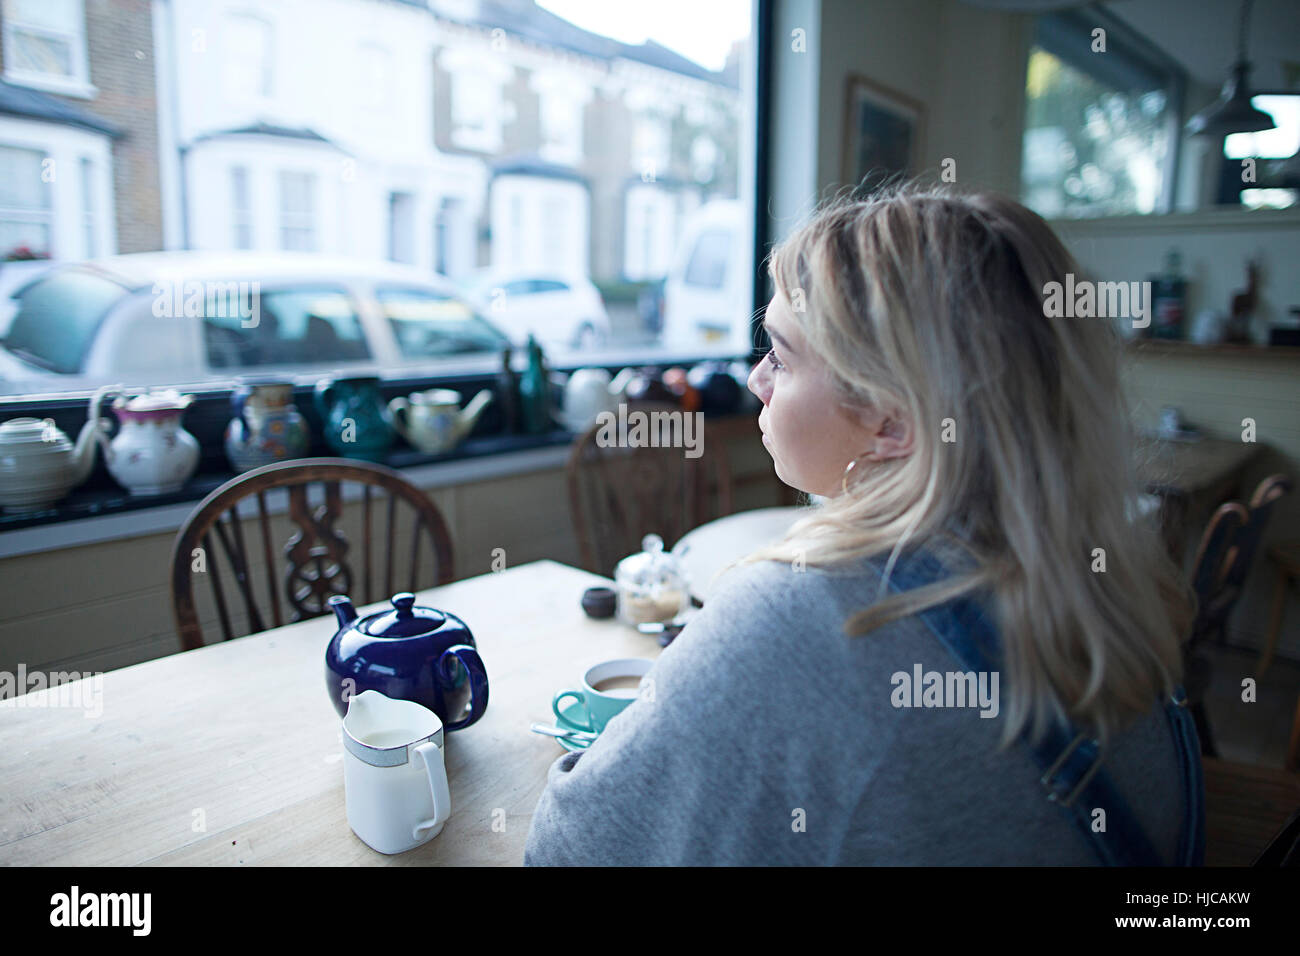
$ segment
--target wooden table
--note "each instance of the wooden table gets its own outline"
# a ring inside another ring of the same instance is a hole
[[[1192,442],[1145,438],[1136,443],[1136,463],[1140,479],[1153,488],[1176,490],[1189,495],[1216,491],[1231,485],[1260,448],[1259,443],[1207,438]]]
[[[1147,437],[1138,441],[1135,448],[1135,464],[1139,478],[1149,491],[1162,499],[1161,524],[1170,553],[1181,563],[1189,531],[1187,523],[1194,505],[1215,507],[1224,500],[1241,495],[1240,481],[1247,465],[1260,450],[1260,444],[1205,437],[1192,443]]]
[[[608,580],[550,561],[540,561],[420,593],[419,603],[448,609],[469,623],[488,671],[491,697],[485,716],[470,728],[447,735],[446,760],[454,811],[441,833],[423,846],[391,858],[369,848],[352,833],[345,816],[340,720],[330,703],[324,681],[323,653],[336,628],[331,617],[311,620],[111,672],[102,677],[102,717],[87,717],[85,710],[0,706],[0,863],[82,865],[356,865],[521,865],[529,824],[551,763],[565,752],[553,740],[528,732],[531,721],[554,723],[549,701],[557,688],[577,685],[587,666],[611,657],[658,657],[658,642],[615,622],[588,620],[578,603],[584,589]]]
[[[727,565],[762,546],[780,538],[801,515],[810,511],[808,507],[769,507],[727,515],[693,529],[682,536],[672,549],[682,566],[691,595],[702,602],[706,600],[715,575]]]

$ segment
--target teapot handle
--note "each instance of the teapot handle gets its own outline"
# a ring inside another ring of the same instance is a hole
[[[445,823],[451,812],[451,802],[443,749],[434,742],[430,741],[414,748],[414,752],[419,755],[423,762],[427,773],[432,793],[434,816],[415,825],[412,834],[413,838],[419,839],[423,830],[439,827]]]
[[[317,411],[326,423],[329,419],[329,407],[331,403],[331,396],[335,394],[335,389],[333,380],[327,378],[319,381],[316,386],[314,393],[314,399]]]
[[[445,730],[450,731],[462,729],[472,724],[482,717],[488,703],[488,680],[484,665],[476,649],[468,645],[456,645],[449,648],[439,657],[438,672],[444,681],[450,681],[452,658],[459,660],[468,672],[471,690],[470,713],[465,718],[454,723],[447,724]]]
[[[103,386],[97,389],[92,396],[88,418],[88,422],[95,422],[95,427],[93,432],[95,441],[102,449],[107,461],[113,458],[110,435],[113,427],[113,420],[106,417],[101,417],[100,410],[106,398],[115,395],[124,395],[124,386],[121,382],[111,386]]]

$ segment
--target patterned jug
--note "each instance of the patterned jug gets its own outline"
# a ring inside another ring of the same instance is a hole
[[[268,464],[305,456],[310,444],[307,424],[292,402],[292,382],[243,380],[232,396],[233,416],[225,432],[225,448],[228,459],[238,473]]]

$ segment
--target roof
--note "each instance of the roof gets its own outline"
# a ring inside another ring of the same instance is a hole
[[[123,136],[123,130],[91,112],[69,104],[56,97],[18,85],[0,80],[0,114],[12,115],[81,128],[116,138]]]
[[[342,149],[337,144],[320,134],[309,128],[296,128],[280,126],[260,121],[247,126],[208,132],[195,137],[194,143],[219,138],[243,135],[268,136],[294,139],[331,146],[337,149]]]
[[[451,289],[448,279],[427,270],[390,261],[290,252],[271,253],[250,251],[202,251],[188,250],[126,254],[95,259],[76,265],[101,273],[131,289],[147,287],[160,282],[181,283],[195,281],[267,281],[291,278],[332,279],[362,278],[398,282],[423,283]]]
[[[492,178],[507,175],[524,175],[573,181],[586,186],[587,179],[572,168],[545,161],[535,154],[518,154],[492,160],[489,164]]]
[[[438,10],[436,15],[459,22],[491,29],[497,28],[547,46],[556,47],[607,61],[622,58],[715,84],[737,86],[735,79],[727,73],[712,71],[652,40],[634,46],[584,29],[528,0],[481,0],[478,6],[478,15],[472,19],[461,19]]]

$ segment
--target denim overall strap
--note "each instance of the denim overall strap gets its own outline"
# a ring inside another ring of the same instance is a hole
[[[1047,799],[1063,808],[1105,866],[1163,866],[1162,860],[1104,768],[1097,741],[1077,731],[1071,724],[1057,724],[1035,744],[1024,740],[1041,771]],[[965,597],[925,610],[919,615],[944,646],[968,671],[985,672],[1001,671],[1001,656],[997,632],[978,601]],[[1165,707],[1176,741],[1187,811],[1180,839],[1179,864],[1201,865],[1204,821],[1199,748],[1190,716],[1185,708],[1172,702]],[[889,581],[892,591],[901,592],[921,587],[948,576],[945,566],[931,550],[917,549],[899,555]],[[1105,831],[1093,831],[1093,809],[1105,809]]]
[[[1194,720],[1188,708],[1188,700],[1183,687],[1175,688],[1173,702],[1164,708],[1177,746],[1186,812],[1180,838],[1179,865],[1197,867],[1204,866],[1206,834],[1205,805],[1205,793],[1200,743]]]

